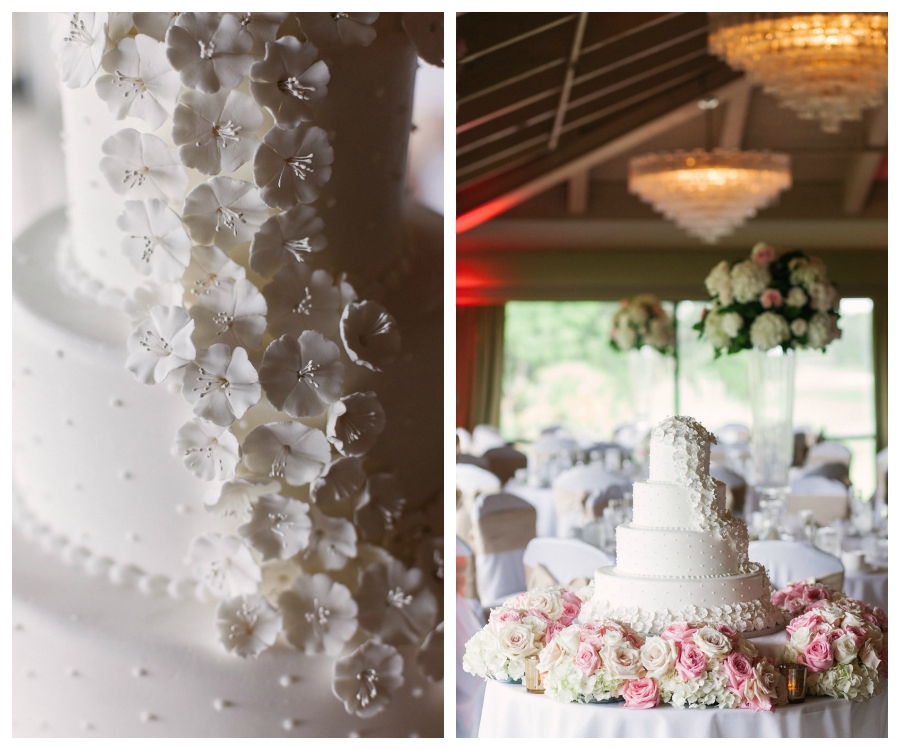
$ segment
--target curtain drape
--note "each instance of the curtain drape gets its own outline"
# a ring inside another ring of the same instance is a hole
[[[500,403],[502,391],[503,349],[505,310],[503,305],[490,306],[471,306],[457,307],[457,324],[456,403],[457,425],[470,430],[477,424],[499,424]]]
[[[873,295],[873,364],[875,387],[876,450],[880,450],[888,445],[888,299],[886,295]]]

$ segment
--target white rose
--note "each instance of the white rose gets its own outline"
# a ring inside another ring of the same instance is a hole
[[[790,334],[788,324],[784,317],[772,312],[764,312],[751,324],[750,337],[752,345],[763,350],[769,350],[779,345],[788,338]]]
[[[753,668],[753,674],[749,676],[744,685],[744,698],[748,701],[752,700],[771,701],[777,700],[777,688],[776,677],[771,671],[773,668],[764,660]]]
[[[559,632],[555,637],[555,641],[559,643],[561,647],[571,654],[577,653],[581,640],[581,631],[579,626],[572,625]]]
[[[814,638],[814,635],[808,627],[800,627],[791,635],[790,643],[797,651],[804,652],[809,644]]]
[[[839,627],[846,613],[842,610],[833,606],[827,607],[820,607],[816,609],[816,613],[827,623],[835,627]]]
[[[730,639],[713,627],[706,626],[697,630],[693,635],[693,639],[696,646],[710,659],[720,659],[725,657],[731,652],[732,648]]]
[[[858,648],[854,639],[851,634],[847,633],[832,641],[832,647],[835,660],[842,664],[846,664],[854,660],[858,652]]]
[[[526,610],[533,608],[546,615],[552,621],[558,620],[564,614],[564,604],[560,594],[556,591],[543,589],[538,589],[527,593],[521,608]]]
[[[627,641],[622,633],[616,630],[608,630],[602,637],[603,646],[613,647]]]
[[[627,640],[613,646],[604,646],[600,653],[603,666],[609,669],[611,675],[617,679],[623,679],[630,680],[639,679],[644,676],[645,670],[641,663],[640,651],[627,642]]]
[[[803,318],[798,318],[791,322],[790,327],[791,332],[794,336],[799,337],[803,336],[807,332],[808,326],[807,322]]]
[[[744,324],[744,321],[741,315],[735,312],[730,312],[721,316],[721,325],[723,332],[731,338],[733,338],[737,336]]]
[[[526,657],[538,653],[538,648],[535,644],[534,634],[531,628],[520,622],[512,622],[501,627],[497,634],[501,651],[510,657]]]
[[[730,337],[724,332],[723,327],[722,315],[712,311],[705,316],[704,333],[712,345],[716,348],[721,348],[728,347],[730,343]]]
[[[785,301],[788,306],[799,307],[803,307],[809,299],[801,287],[792,287],[787,296]]]
[[[841,627],[845,629],[850,626],[864,627],[867,621],[851,612],[846,612],[843,617]]]
[[[874,648],[872,642],[867,642],[859,653],[859,657],[866,666],[872,669],[877,669],[881,661],[879,654],[881,651],[880,644],[878,649]]]
[[[647,638],[640,650],[641,665],[646,669],[646,675],[657,680],[674,668],[677,657],[677,648],[674,640],[664,639],[658,636],[652,636]]]
[[[816,349],[823,348],[829,344],[834,340],[841,337],[841,331],[837,326],[837,316],[821,312],[816,312],[809,322],[808,333],[808,347]]]
[[[749,260],[735,264],[731,271],[731,287],[735,298],[738,302],[747,303],[758,299],[771,280],[771,276],[767,268]]]
[[[548,622],[542,618],[532,615],[522,618],[522,623],[531,629],[535,636],[536,641],[542,639],[547,630]]]
[[[555,638],[551,643],[540,651],[539,662],[539,669],[542,673],[546,673],[557,667],[567,655],[566,651]]]
[[[756,658],[759,654],[757,647],[750,641],[744,638],[737,639],[736,649],[745,655],[752,659]]]

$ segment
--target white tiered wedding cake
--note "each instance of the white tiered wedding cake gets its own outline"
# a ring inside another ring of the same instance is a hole
[[[770,601],[770,585],[764,566],[748,561],[748,537],[746,525],[725,508],[725,485],[709,475],[710,446],[716,438],[691,417],[676,416],[659,423],[651,434],[649,480],[634,483],[634,520],[617,527],[617,565],[597,569],[587,613],[594,618],[607,617],[625,623],[642,633],[659,633],[673,622],[724,624],[741,633],[766,631],[783,624],[783,615]]]

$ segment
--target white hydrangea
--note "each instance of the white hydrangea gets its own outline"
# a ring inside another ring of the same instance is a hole
[[[750,260],[735,264],[731,271],[731,283],[735,301],[746,303],[758,299],[771,280],[771,276],[767,268]]]
[[[723,322],[723,315],[714,311],[710,311],[705,318],[704,334],[716,349],[728,347],[730,343],[730,336],[724,331]]]
[[[793,307],[803,307],[809,299],[803,289],[795,286],[791,288],[785,300],[786,304]]]
[[[741,315],[735,312],[731,312],[721,315],[721,326],[724,333],[731,338],[736,337],[744,325],[744,321]]]
[[[798,318],[791,322],[790,327],[791,333],[796,337],[800,337],[806,334],[808,327],[807,321],[802,318]]]
[[[838,316],[817,311],[809,321],[808,330],[808,346],[815,349],[824,348],[834,340],[840,338],[842,333],[837,324]]]
[[[498,638],[491,631],[489,627],[485,627],[467,641],[462,664],[464,671],[475,676],[500,680],[505,680],[507,676],[505,671],[508,657],[500,651]]]
[[[712,296],[718,296],[721,306],[728,306],[733,301],[730,271],[730,267],[727,261],[722,261],[715,266],[707,277],[704,283],[708,292]]]
[[[835,308],[838,300],[838,295],[836,289],[829,283],[815,282],[809,285],[809,296],[811,307],[817,311],[828,311]]]
[[[774,348],[790,337],[790,332],[788,324],[784,317],[772,312],[764,312],[752,323],[750,331],[750,339],[753,346],[765,351]]]

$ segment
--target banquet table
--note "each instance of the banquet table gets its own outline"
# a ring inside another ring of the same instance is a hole
[[[546,696],[529,694],[522,685],[491,681],[487,683],[478,737],[496,738],[630,738],[634,737],[765,738],[887,737],[887,686],[881,694],[861,703],[822,697],[808,697],[804,703],[778,708],[774,713],[766,712],[755,713],[744,709],[681,709],[666,705],[649,710],[628,710],[621,704],[592,704],[558,703]]]
[[[843,592],[850,597],[871,605],[880,607],[886,611],[888,606],[888,572],[886,567],[872,570],[857,572],[845,572]]]
[[[535,487],[510,480],[504,487],[504,492],[515,495],[528,502],[536,508],[537,514],[537,527],[536,532],[538,537],[557,537],[557,515],[553,491],[551,487]]]

